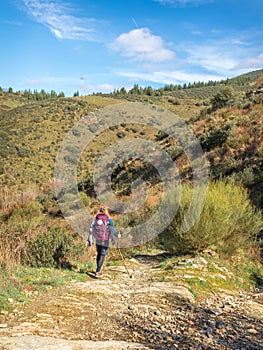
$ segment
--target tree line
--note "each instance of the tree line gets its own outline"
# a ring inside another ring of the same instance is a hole
[[[167,84],[160,88],[154,89],[150,86],[142,87],[137,84],[133,84],[135,85],[129,90],[127,90],[123,87],[119,89],[115,89],[111,94],[116,95],[135,95],[161,96],[165,92],[169,91],[169,92],[173,91],[189,89],[196,88],[212,86],[243,86],[248,84],[251,82],[251,78],[247,76],[239,77],[217,81],[213,81],[211,80],[207,82],[200,82],[202,81],[197,82],[180,84]]]
[[[14,92],[12,87],[9,87],[6,92],[6,93],[11,94],[15,94],[20,95],[28,99],[29,100],[37,100],[37,101],[50,99],[55,98],[60,98],[65,97],[65,96],[64,92],[60,92],[58,93],[54,90],[49,91],[51,92],[47,92],[43,89],[39,90],[41,91],[36,90],[36,89],[32,91],[29,89],[27,90]],[[5,92],[3,88],[1,86],[0,88],[0,95],[3,95]]]

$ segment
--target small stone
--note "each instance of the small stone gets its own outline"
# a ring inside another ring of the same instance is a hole
[[[207,327],[205,334],[207,335],[208,338],[213,332],[213,328],[211,327]]]
[[[1,310],[0,314],[4,315],[8,315],[10,313],[6,310]]]
[[[215,324],[215,326],[217,329],[221,329],[223,326],[223,322],[221,320],[217,320]]]
[[[212,308],[211,311],[213,314],[218,315],[222,314],[222,310],[221,310],[218,308]]]
[[[0,323],[0,328],[7,328],[9,326],[5,323],[1,324]]]
[[[249,330],[248,328],[248,332],[251,334],[256,334],[259,332],[255,329],[253,328],[250,328]]]
[[[49,314],[43,313],[37,313],[36,316],[42,318],[48,318],[53,317]]]

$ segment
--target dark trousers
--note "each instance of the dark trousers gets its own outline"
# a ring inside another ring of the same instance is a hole
[[[104,245],[96,243],[97,259],[96,257],[97,263],[97,265],[96,272],[100,272],[103,264],[104,262],[105,257],[108,253],[109,249],[109,245]],[[103,243],[105,243],[104,241]]]

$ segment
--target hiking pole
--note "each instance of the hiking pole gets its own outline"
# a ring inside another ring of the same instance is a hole
[[[124,266],[129,277],[130,278],[132,278],[132,274],[130,274],[130,273],[125,262],[125,260],[122,253],[120,248],[119,247],[119,239],[118,237],[117,244],[117,248],[119,252],[123,262]]]

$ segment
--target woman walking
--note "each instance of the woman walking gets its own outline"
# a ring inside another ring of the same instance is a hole
[[[102,277],[100,273],[106,256],[108,254],[110,242],[115,245],[115,241],[114,237],[121,237],[116,233],[112,219],[110,218],[107,210],[105,206],[101,206],[99,212],[95,217],[90,226],[90,232],[86,244],[86,248],[92,245],[95,237],[96,245],[96,250],[97,254],[96,259],[97,266],[96,268],[95,277],[97,278]]]

